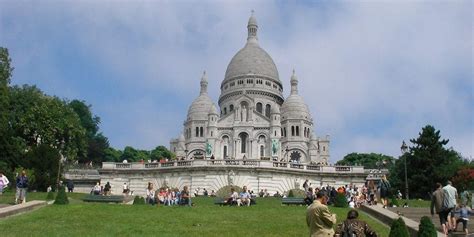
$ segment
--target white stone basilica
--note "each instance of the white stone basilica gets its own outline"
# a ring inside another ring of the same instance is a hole
[[[279,78],[279,74],[276,66],[269,54],[259,46],[257,34],[258,26],[253,13],[248,22],[248,32],[247,43],[232,59],[227,68],[224,79],[221,84],[221,94],[218,102],[220,113],[207,93],[208,81],[205,71],[200,83],[200,95],[194,100],[189,108],[183,131],[179,138],[171,140],[170,149],[181,159],[251,159],[289,161],[301,163],[315,163],[327,166],[329,158],[329,136],[321,138],[314,135],[315,123],[304,100],[298,93],[298,80],[294,71],[290,79],[291,89],[290,95],[284,100],[283,93],[283,85]]]

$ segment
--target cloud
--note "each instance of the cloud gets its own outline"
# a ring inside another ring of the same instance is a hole
[[[246,39],[246,26],[250,9],[255,9],[258,23],[260,45],[275,59],[286,96],[289,92],[289,79],[293,67],[300,81],[300,92],[308,105],[315,121],[315,131],[318,136],[331,135],[332,162],[351,152],[378,152],[398,156],[401,141],[416,137],[422,126],[430,124],[441,130],[443,137],[451,139],[450,145],[466,156],[472,156],[474,127],[472,113],[474,107],[472,61],[472,1],[434,2],[335,2],[295,3],[264,1],[180,1],[136,2],[92,1],[68,2],[52,1],[36,4],[23,2],[8,4],[0,13],[0,39],[13,53],[16,82],[36,84],[51,94],[84,99],[93,105],[94,112],[102,118],[102,129],[113,145],[120,148],[129,145],[149,149],[159,144],[167,145],[170,138],[176,137],[182,129],[188,107],[199,92],[199,81],[203,70],[207,71],[209,78],[209,93],[216,103],[227,65],[234,54],[243,47]]]

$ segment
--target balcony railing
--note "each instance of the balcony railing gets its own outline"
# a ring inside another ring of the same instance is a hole
[[[104,162],[102,165],[102,170],[122,170],[129,169],[127,170],[142,169],[148,170],[163,169],[178,169],[186,167],[229,167],[252,168],[269,168],[283,170],[294,170],[315,172],[324,173],[362,173],[367,172],[363,167],[341,166],[324,166],[312,164],[295,163],[280,161],[258,160],[251,160],[247,159],[243,160],[189,160],[173,161],[158,163],[139,163],[141,162],[124,163]]]

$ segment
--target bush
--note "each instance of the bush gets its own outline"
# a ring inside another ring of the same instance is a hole
[[[408,230],[405,223],[401,217],[396,220],[392,222],[391,229],[389,235],[389,237],[410,237]]]
[[[60,186],[58,191],[54,204],[64,205],[69,203],[67,195],[65,191],[65,187],[64,186]]]
[[[418,234],[416,235],[419,237],[436,237],[437,235],[436,229],[430,218],[426,216],[423,216],[420,221]]]
[[[391,205],[393,206],[400,207],[398,200],[394,197],[392,197],[390,201]]]
[[[291,189],[290,191],[289,189],[288,196],[289,197],[298,197],[302,198],[306,196],[304,190],[298,189]]]
[[[48,193],[46,199],[47,200],[54,200],[55,199],[54,194],[54,193],[55,192],[51,191],[49,192]]]
[[[335,196],[334,206],[336,207],[340,207],[344,208],[348,207],[348,203],[346,198],[344,194],[341,193],[337,193],[336,198]]]
[[[134,200],[133,205],[145,205],[145,199],[143,197],[139,196],[135,196]]]
[[[242,188],[238,186],[234,186],[228,185],[221,188],[216,192],[216,196],[221,198],[225,198],[229,197],[231,188],[234,188],[237,193],[238,193],[242,192]]]

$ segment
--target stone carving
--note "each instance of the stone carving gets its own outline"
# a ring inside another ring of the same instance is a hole
[[[247,111],[246,106],[243,106],[242,109],[242,121],[245,121],[243,122],[247,121]]]
[[[228,185],[234,185],[234,184],[235,172],[234,174],[233,170],[231,170],[228,175]]]

